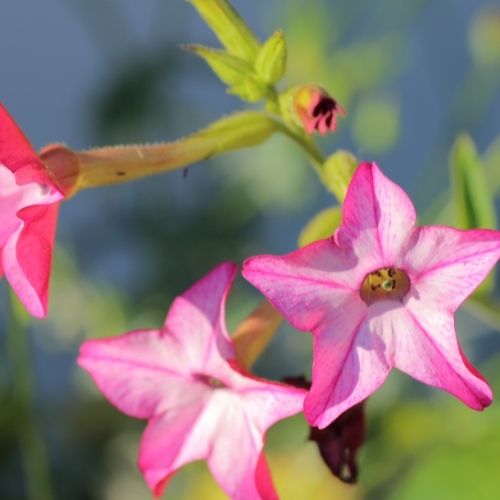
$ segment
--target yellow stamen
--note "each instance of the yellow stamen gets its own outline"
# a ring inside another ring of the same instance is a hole
[[[364,280],[360,292],[361,298],[369,305],[375,302],[383,300],[391,300],[402,301],[407,294],[410,288],[410,281],[406,273],[402,270],[391,267],[387,267],[375,271],[368,274]]]

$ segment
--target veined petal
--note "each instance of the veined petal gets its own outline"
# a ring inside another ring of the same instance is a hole
[[[185,406],[197,395],[197,388],[205,388],[204,384],[196,383],[188,371],[185,351],[175,339],[157,330],[132,331],[122,336],[104,339],[90,340],[82,343],[78,364],[89,372],[96,384],[110,402],[123,412],[135,418],[149,418],[168,408],[172,409]]]
[[[170,412],[151,421],[141,443],[141,449],[139,463],[149,485],[156,495],[160,494],[165,485],[165,480],[181,467],[196,460],[206,459],[210,470],[218,484],[233,499],[248,500],[277,499],[268,468],[262,453],[264,441],[263,435],[246,413],[244,405],[239,395],[227,389],[216,389],[199,404],[194,403],[177,413]]]
[[[48,205],[42,205],[26,207],[19,213],[24,221],[8,239],[2,251],[2,262],[6,277],[14,291],[30,313],[36,317],[41,318],[46,315],[47,309],[49,281],[51,271],[52,255],[57,221],[58,203]]]
[[[233,498],[248,499],[277,498],[262,450],[265,433],[269,427],[279,420],[300,412],[302,408],[305,391],[278,383],[274,384],[249,378],[248,388],[237,391],[225,388],[211,389],[189,404],[154,418],[150,423],[142,439],[139,464],[151,489],[157,494],[162,493],[166,479],[182,466],[199,459],[207,459],[210,468],[219,485]]]
[[[306,390],[281,383],[274,383],[269,381],[257,380],[258,386],[244,390],[239,390],[245,405],[245,410],[251,420],[261,433],[265,433],[267,429],[279,421],[291,416],[298,414],[302,411]]]
[[[400,267],[406,270],[412,283],[412,288],[420,300],[429,304],[436,304],[450,312],[454,312],[484,279],[500,258],[500,231],[479,229],[465,231],[443,226],[430,226],[417,228],[409,241],[407,250],[403,255],[400,261]]]
[[[231,286],[235,278],[237,270],[236,265],[227,262],[218,266],[196,283],[184,293],[176,298],[169,311],[165,323],[165,329],[180,342],[187,354],[186,359],[191,359],[191,365],[201,372],[213,362],[218,363],[223,359],[231,359],[235,357],[234,349],[228,335],[225,324],[225,302]]]
[[[366,273],[377,268],[392,265],[399,255],[413,229],[416,219],[415,210],[411,201],[404,191],[397,185],[384,176],[375,163],[363,163],[357,169],[350,183],[343,206],[343,215],[342,224],[335,235],[340,246],[352,249]]]
[[[328,317],[332,309],[343,308],[345,303],[351,296],[356,295],[364,277],[358,270],[356,257],[348,250],[340,249],[331,238],[316,242],[283,256],[262,255],[246,259],[243,268],[243,276],[263,293],[268,299],[296,328],[306,331],[312,331]]]
[[[326,427],[341,414],[373,393],[385,380],[392,366],[391,349],[391,333],[395,327],[393,318],[389,310],[382,313],[377,305],[370,307],[367,312],[364,303],[359,299],[350,303],[343,314],[338,316],[337,320],[325,325],[315,333],[313,346],[314,352],[311,389],[305,399],[304,410],[305,415],[310,424],[321,429]],[[380,305],[388,309],[401,304],[388,302]]]
[[[394,334],[394,363],[396,367],[419,381],[444,390],[455,396],[473,409],[482,410],[492,402],[492,392],[486,381],[464,356],[458,344],[452,314],[427,305],[425,302],[413,298],[408,301],[405,311],[406,318],[400,322],[401,331]]]
[[[238,395],[228,395],[218,392],[212,403],[213,407],[212,411],[217,415],[217,425],[214,430],[213,441],[213,446],[207,459],[208,466],[214,477],[225,492],[234,500],[278,500],[265,460],[262,455],[264,440],[263,432],[257,428],[251,417],[247,414],[246,409]]]
[[[209,399],[211,391],[198,388],[198,392],[185,388],[191,400],[190,404],[176,407],[154,417],[150,420],[141,440],[138,463],[140,469],[149,487],[158,498],[167,486],[167,479],[171,478],[181,466],[196,460],[203,459],[208,454],[210,436],[204,436],[204,442],[197,442],[197,445],[183,451],[183,461],[179,460],[179,453],[186,443],[192,430]]]

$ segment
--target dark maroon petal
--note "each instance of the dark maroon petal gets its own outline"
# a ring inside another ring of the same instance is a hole
[[[356,456],[358,451],[365,439],[365,425],[364,408],[363,403],[354,406],[341,415],[331,424],[323,429],[311,428],[309,439],[316,442],[319,448],[320,453],[325,463],[334,475],[344,482],[349,483],[355,483],[358,476],[358,469],[356,461]]]

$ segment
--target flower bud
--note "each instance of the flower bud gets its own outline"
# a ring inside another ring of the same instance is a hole
[[[241,58],[250,63],[253,63],[259,49],[259,43],[257,39],[245,22],[227,0],[188,0],[196,9],[200,15],[212,30],[226,50],[233,55]]]
[[[286,41],[282,30],[278,30],[264,43],[259,52],[255,64],[255,69],[258,74],[266,84],[272,85],[281,79],[285,72],[286,68],[287,50]]]
[[[337,115],[346,116],[346,111],[334,98],[330,96],[326,90],[316,85],[305,85],[294,90],[293,97],[293,113],[297,122],[310,134],[316,131],[323,135],[335,131],[337,122]]]
[[[323,181],[327,188],[336,196],[340,203],[342,203],[345,197],[352,177],[359,163],[356,157],[350,152],[342,150],[338,150],[327,159],[323,166]]]
[[[354,483],[357,481],[358,471],[356,460],[357,453],[359,449],[365,441],[365,420],[363,403],[359,403],[348,410],[341,415],[333,422],[324,429],[320,429],[312,427],[309,439],[317,443],[321,455],[325,463],[333,474],[345,483]]]
[[[345,483],[355,484],[358,476],[357,455],[359,449],[364,443],[366,435],[366,428],[364,408],[364,401],[355,405],[343,413],[334,421],[326,427],[322,429],[310,427],[309,440],[317,444],[320,454],[326,466],[330,469],[331,473]],[[303,376],[286,377],[281,381],[292,386],[309,390],[311,386],[311,382]]]

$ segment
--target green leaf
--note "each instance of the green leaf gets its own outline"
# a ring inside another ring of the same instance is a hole
[[[456,224],[462,229],[481,228],[496,228],[496,215],[493,197],[486,177],[486,173],[481,163],[472,139],[467,134],[460,134],[456,140],[450,154],[450,164],[452,183],[452,196],[455,202]]]
[[[463,229],[482,228],[496,228],[496,215],[493,195],[487,180],[486,172],[481,163],[472,139],[467,134],[461,134],[457,138],[450,154],[451,192],[455,210],[455,221],[457,226]],[[494,276],[493,271],[475,293],[486,294],[491,292],[494,286]]]
[[[244,60],[225,51],[197,45],[185,45],[183,48],[198,55],[204,59],[221,81],[231,87],[239,85],[245,80],[245,78],[253,72],[253,68]]]
[[[343,150],[339,150],[328,158],[324,164],[322,178],[325,185],[337,198],[341,204],[345,197],[349,183],[358,165],[358,160],[352,153]]]
[[[287,54],[287,47],[285,38],[282,30],[278,30],[268,39],[260,49],[255,64],[255,70],[262,78],[264,82],[270,85],[274,84],[282,78],[286,70]]]
[[[200,15],[211,29],[228,52],[243,59],[249,63],[253,64],[259,50],[259,43],[257,39],[245,22],[227,0],[188,0],[196,9]]]
[[[500,161],[500,135],[498,135],[490,145],[482,156],[482,162],[486,169],[487,173],[488,184],[492,187],[491,188],[495,195],[500,194],[500,167],[499,169]]]
[[[319,212],[309,221],[299,235],[298,244],[301,247],[318,240],[327,238],[331,236],[336,228],[341,224],[342,218],[341,208],[337,206],[336,207],[332,207]]]

